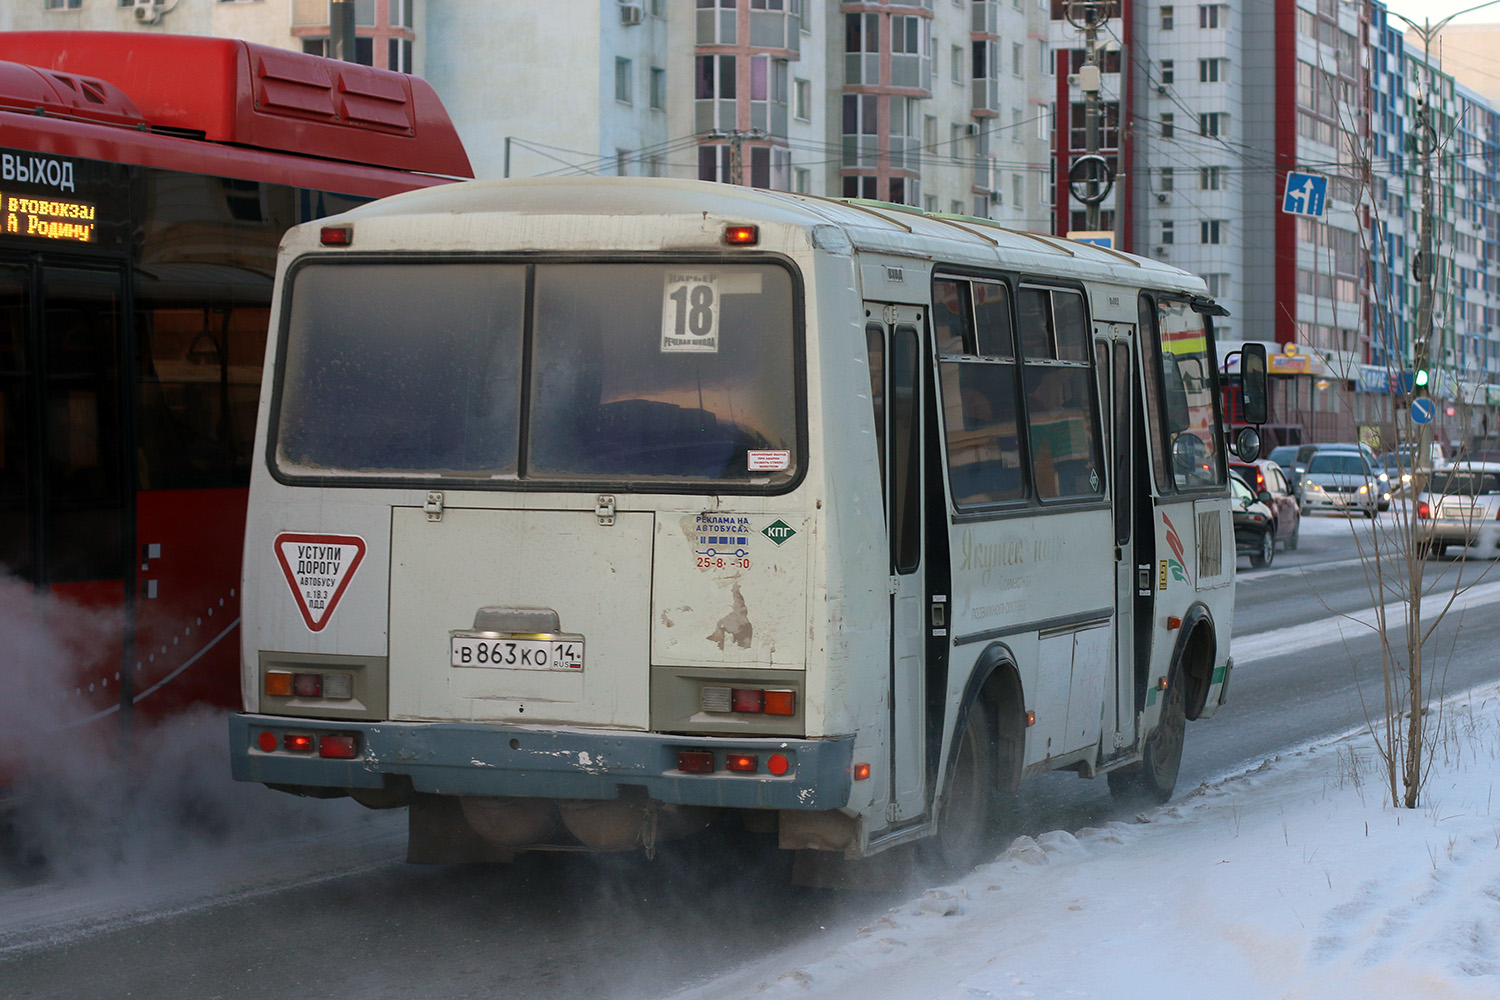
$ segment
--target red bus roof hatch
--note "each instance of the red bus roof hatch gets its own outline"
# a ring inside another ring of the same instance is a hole
[[[0,32],[0,60],[41,68],[39,83],[28,79],[20,66],[0,68],[0,108],[36,97],[25,110],[139,127],[203,138],[210,141],[454,177],[474,176],[459,136],[431,85],[417,77],[233,39],[104,31]],[[49,101],[43,89],[48,84],[55,93]]]

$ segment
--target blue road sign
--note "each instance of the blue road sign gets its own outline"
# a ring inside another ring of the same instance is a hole
[[[1305,173],[1289,172],[1287,176],[1282,209],[1284,213],[1320,217],[1324,215],[1328,178],[1323,176]]]
[[[1434,404],[1430,398],[1420,398],[1413,401],[1411,405],[1411,417],[1414,423],[1421,425],[1430,423],[1433,419],[1435,411]]]

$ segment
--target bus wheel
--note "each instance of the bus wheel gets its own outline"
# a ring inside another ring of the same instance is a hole
[[[1185,688],[1180,667],[1173,665],[1158,726],[1147,739],[1141,764],[1135,767],[1108,772],[1107,777],[1112,796],[1121,805],[1160,805],[1169,800],[1175,787],[1182,757],[1185,732]]]
[[[990,843],[995,783],[995,745],[983,704],[977,703],[972,707],[952,765],[939,809],[937,830],[931,845],[934,863],[943,869],[951,871],[966,871],[985,860],[985,849]]]

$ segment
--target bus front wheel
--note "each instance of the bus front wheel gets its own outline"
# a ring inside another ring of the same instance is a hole
[[[1185,733],[1185,686],[1180,668],[1173,665],[1158,726],[1147,739],[1141,765],[1109,772],[1107,777],[1112,797],[1122,805],[1158,805],[1167,802],[1173,793],[1181,763]]]

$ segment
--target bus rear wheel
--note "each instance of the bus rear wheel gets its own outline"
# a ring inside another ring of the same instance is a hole
[[[1128,806],[1159,805],[1169,800],[1175,788],[1182,758],[1186,720],[1185,703],[1186,693],[1180,668],[1175,665],[1171,672],[1158,726],[1147,739],[1141,764],[1136,767],[1108,772],[1107,777],[1111,793],[1117,803]]]
[[[968,870],[983,861],[993,827],[995,794],[995,765],[996,749],[990,725],[982,704],[975,704],[971,709],[951,767],[938,814],[937,830],[931,842],[932,860],[943,869],[953,871]]]

